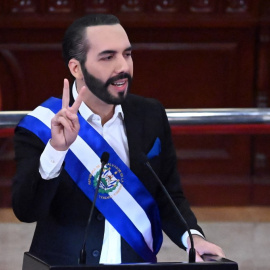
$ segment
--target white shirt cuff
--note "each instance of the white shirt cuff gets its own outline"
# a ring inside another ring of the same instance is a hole
[[[182,242],[185,247],[188,248],[187,240],[189,236],[188,231],[187,231],[182,235],[181,240]],[[204,237],[199,231],[192,229],[190,230],[190,231],[192,235],[198,235],[202,237],[203,239]]]
[[[60,175],[62,165],[68,150],[64,151],[58,151],[54,149],[51,145],[49,140],[40,158],[40,164],[39,171],[42,178],[46,180],[49,180],[56,177]]]

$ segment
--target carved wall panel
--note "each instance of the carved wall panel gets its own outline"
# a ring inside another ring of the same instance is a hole
[[[17,108],[16,99],[17,101],[17,95],[19,90],[19,86],[23,87],[21,77],[21,70],[18,68],[17,61],[9,50],[2,48],[0,50],[0,75],[1,73],[0,86],[1,91],[2,103],[1,110],[11,110],[15,108]]]
[[[9,73],[9,80],[5,83],[13,82],[14,87],[10,87],[4,83],[2,83],[2,89],[4,96],[7,89],[13,93],[13,105],[9,110],[26,110],[35,108],[39,103],[51,96],[60,96],[62,92],[63,79],[70,76],[64,65],[61,55],[61,46],[58,44],[34,44],[24,45],[2,46],[2,51],[0,48],[0,55],[5,53],[9,55],[4,58],[7,68],[4,73]],[[7,101],[5,95],[2,100]],[[4,102],[4,104],[10,104],[12,103]]]
[[[270,60],[270,1],[265,1],[261,7],[261,25],[259,33],[257,68],[256,70],[258,79],[256,86],[256,103],[257,107],[270,107]],[[252,168],[253,177],[254,185],[252,201],[255,204],[260,204],[269,205],[270,203],[270,135],[266,135],[264,136],[257,136],[253,139],[254,161]]]
[[[212,42],[196,43],[156,43],[134,44],[134,58],[135,72],[133,89],[136,93],[152,97],[156,97],[163,102],[164,106],[168,108],[189,108],[234,107],[248,107],[252,106],[252,88],[250,84],[239,81],[241,74],[241,66],[245,67],[245,72],[251,73],[252,63],[246,63],[241,52],[239,50],[240,45],[235,41],[230,41],[221,43]],[[231,88],[238,88],[238,92],[232,92]],[[252,84],[252,76],[250,81]],[[144,67],[142,71],[141,67]]]
[[[250,203],[251,182],[250,167],[252,156],[250,146],[251,140],[250,136],[244,135],[225,135],[221,136],[209,135],[188,135],[174,137],[174,142],[177,147],[178,165],[184,189],[188,197],[192,204],[201,205],[211,205],[214,199],[216,205],[245,205]]]

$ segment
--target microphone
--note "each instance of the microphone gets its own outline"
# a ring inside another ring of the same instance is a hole
[[[196,256],[196,252],[194,247],[194,243],[192,235],[190,231],[190,229],[186,221],[177,207],[172,199],[170,195],[158,176],[153,169],[148,160],[145,154],[142,152],[140,156],[140,157],[142,161],[148,168],[154,176],[155,178],[156,179],[169,200],[171,204],[175,210],[178,216],[181,220],[185,226],[187,231],[190,238],[190,241],[191,247],[189,251],[189,263],[194,263],[195,261]]]
[[[104,167],[108,162],[109,158],[109,153],[104,151],[101,157],[101,168],[98,180],[97,185],[95,192],[94,197],[91,208],[90,213],[85,231],[84,239],[81,251],[80,252],[79,261],[78,259],[79,264],[86,264],[86,241],[88,229],[92,218],[93,212],[95,205],[97,197],[102,175]]]

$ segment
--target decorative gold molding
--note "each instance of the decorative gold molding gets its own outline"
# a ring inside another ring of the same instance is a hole
[[[242,13],[247,13],[258,4],[254,4],[259,0],[180,0],[149,0],[145,1],[141,0],[1,0],[0,9],[0,14],[25,14],[34,13],[41,14],[68,13],[72,14],[77,13],[103,12],[110,13],[139,13],[146,14],[153,13],[162,14],[173,13],[188,14],[193,13],[198,14],[202,13],[203,14],[207,13],[211,14]]]
[[[8,7],[10,12],[13,13],[33,13],[37,12],[37,5],[38,5],[36,1],[34,0],[14,0],[9,2],[9,6]]]

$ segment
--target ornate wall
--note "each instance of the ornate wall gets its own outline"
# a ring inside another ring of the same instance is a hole
[[[57,96],[61,95],[63,78],[70,76],[61,58],[61,39],[66,28],[75,18],[91,12],[100,12],[113,13],[119,17],[129,36],[134,48],[134,83],[132,89],[134,93],[159,99],[166,108],[190,108],[269,107],[270,75],[270,0],[98,0],[1,0],[0,5],[0,86],[2,93],[2,110],[30,110],[50,96]],[[270,166],[269,135],[188,135],[174,136],[179,162],[179,166],[185,191],[192,204],[201,205],[205,204],[228,205],[270,204]],[[0,178],[0,194],[2,198],[2,205],[10,205],[10,179],[14,169],[11,152],[9,159],[0,159],[2,170]],[[10,139],[2,139],[2,150],[10,147]]]

